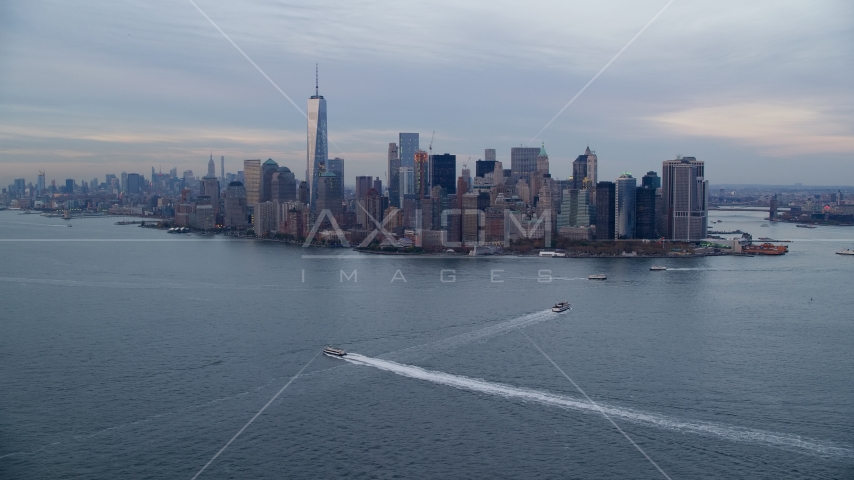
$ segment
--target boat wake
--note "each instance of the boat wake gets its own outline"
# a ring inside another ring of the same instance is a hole
[[[385,354],[396,357],[402,354],[434,353],[438,351],[448,350],[461,347],[479,340],[504,334],[549,320],[559,318],[558,314],[554,313],[549,309],[528,314],[477,330],[457,335],[440,340],[410,347]]]
[[[519,387],[436,371],[427,370],[420,367],[369,357],[350,352],[343,359],[353,364],[375,368],[409,378],[430,382],[463,390],[532,402],[544,405],[593,414],[601,414],[600,407],[608,416],[638,424],[684,433],[723,438],[727,440],[779,448],[822,456],[854,459],[854,449],[799,436],[701,421],[683,420],[651,413],[599,403],[598,407],[582,399],[543,391]]]

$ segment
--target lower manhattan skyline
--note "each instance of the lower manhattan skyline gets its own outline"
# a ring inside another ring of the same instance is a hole
[[[854,298],[851,294],[854,244],[854,3],[837,0],[702,3],[682,0],[489,2],[480,0],[430,2],[249,0],[24,2],[0,1],[0,444],[0,479],[82,478],[103,479],[501,478],[774,479],[851,478],[854,473]]]
[[[362,49],[353,56],[344,37],[330,33],[310,49],[276,26],[291,25],[309,35],[316,27],[335,32],[348,10],[324,18],[319,25],[301,25],[297,17],[286,15],[250,25],[246,21],[264,10],[250,5],[236,17],[224,4],[170,4],[160,12],[132,4],[119,7],[95,2],[69,12],[60,5],[42,13],[17,2],[5,6],[4,35],[26,38],[0,51],[0,137],[0,185],[44,170],[58,178],[85,178],[123,171],[189,169],[213,149],[233,172],[245,158],[271,158],[304,176],[305,136],[304,99],[314,92],[314,63],[320,63],[320,89],[329,102],[329,157],[345,158],[350,174],[386,178],[385,146],[400,132],[421,132],[422,140],[435,130],[434,151],[476,161],[485,148],[496,148],[499,161],[508,162],[510,147],[548,145],[555,177],[571,176],[571,161],[582,147],[592,145],[607,162],[604,179],[682,154],[706,159],[721,183],[834,185],[854,153],[851,93],[846,87],[852,42],[808,41],[819,30],[828,37],[852,39],[848,4],[828,3],[813,7],[779,3],[714,9],[677,3],[611,4],[597,8],[547,5],[556,19],[513,6],[489,13],[490,33],[440,26],[427,29],[414,19],[436,16],[417,7],[382,9],[394,19],[389,34],[406,28],[405,41],[390,47],[374,32],[368,11],[349,12],[366,21],[352,26]],[[512,33],[513,42],[500,36],[512,30],[512,17],[536,16],[546,34]],[[570,33],[549,27],[565,17],[590,27]],[[66,43],[70,19],[93,26]],[[492,42],[505,46],[502,56],[488,55],[482,50]],[[459,22],[474,21],[473,12],[459,11]],[[724,43],[710,41],[711,32],[728,37]],[[442,41],[430,40],[433,30],[443,32]],[[761,10],[764,16],[753,21],[748,13]],[[793,61],[808,57],[809,69]],[[467,49],[453,49],[454,42],[465,42]],[[156,40],[164,28],[168,43]],[[572,104],[549,122],[572,99]]]

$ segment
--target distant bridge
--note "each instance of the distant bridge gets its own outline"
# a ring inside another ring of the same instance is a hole
[[[770,212],[770,207],[713,207],[708,209],[711,211],[749,211],[766,212]],[[791,207],[777,207],[777,211],[787,211],[791,210]]]

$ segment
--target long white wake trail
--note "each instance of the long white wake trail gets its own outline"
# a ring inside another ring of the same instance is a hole
[[[444,339],[391,352],[386,355],[393,356],[404,354],[433,353],[439,351],[461,347],[476,341],[504,334],[539,323],[560,318],[563,314],[556,314],[549,309],[528,314],[473,331],[460,334]]]
[[[854,458],[854,451],[849,447],[844,447],[808,438],[786,434],[698,421],[688,421],[637,411],[629,408],[609,406],[600,402],[598,407],[584,400],[543,391],[524,388],[426,369],[419,367],[376,358],[368,357],[354,353],[348,353],[344,359],[352,364],[372,367],[406,377],[435,383],[474,392],[528,401],[550,406],[599,415],[601,414],[600,407],[612,418],[625,420],[630,422],[679,432],[718,437],[728,440],[769,446],[824,456],[842,458]]]

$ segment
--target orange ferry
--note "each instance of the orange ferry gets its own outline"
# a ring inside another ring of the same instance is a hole
[[[776,245],[769,243],[764,243],[760,245],[749,245],[742,248],[742,253],[750,254],[771,255],[780,255],[784,254],[788,252],[788,247],[784,245]]]

